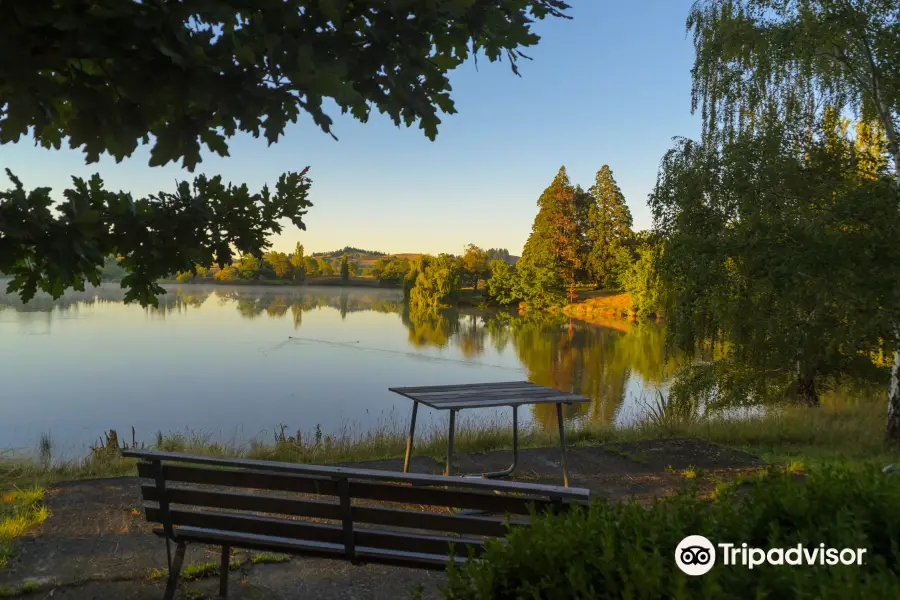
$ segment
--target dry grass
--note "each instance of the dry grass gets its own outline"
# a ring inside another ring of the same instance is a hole
[[[579,302],[568,304],[563,309],[564,314],[578,316],[596,314],[604,314],[625,315],[631,312],[632,303],[629,295],[625,292],[605,291],[579,292]]]

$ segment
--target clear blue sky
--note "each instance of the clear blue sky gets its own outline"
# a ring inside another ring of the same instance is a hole
[[[310,166],[312,206],[303,232],[290,225],[273,242],[276,250],[288,251],[300,240],[307,252],[336,249],[348,245],[388,252],[460,253],[467,242],[484,247],[504,247],[519,255],[537,211],[536,200],[563,164],[573,182],[588,188],[601,165],[609,163],[632,211],[637,230],[651,225],[646,199],[656,179],[659,162],[675,136],[697,137],[700,117],[690,115],[690,73],[694,51],[683,26],[692,0],[645,0],[638,2],[603,0],[571,0],[573,21],[553,20],[536,24],[542,41],[527,53],[535,60],[520,62],[521,78],[513,76],[507,63],[465,63],[451,77],[458,114],[444,117],[436,142],[429,141],[418,128],[397,128],[386,116],[375,113],[366,125],[331,110],[338,142],[321,132],[305,114],[273,147],[246,135],[231,139],[229,159],[205,155],[196,173],[221,174],[234,183],[246,182],[254,190],[275,182],[282,172]],[[162,190],[173,190],[175,182],[192,176],[178,167],[149,168],[146,147],[120,164],[108,158],[86,166],[81,151],[36,149],[30,139],[0,147],[0,166],[11,168],[29,188],[49,184],[58,195],[73,174],[85,177],[99,171],[109,188],[127,190],[138,196]]]

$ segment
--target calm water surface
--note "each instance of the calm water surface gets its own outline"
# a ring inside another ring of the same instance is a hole
[[[283,422],[289,432],[314,430],[318,424],[325,434],[388,427],[405,430],[411,402],[388,391],[388,387],[527,380],[591,397],[592,403],[567,414],[568,418],[620,424],[636,419],[669,368],[664,358],[661,328],[651,324],[636,325],[618,321],[594,326],[561,318],[536,320],[502,314],[419,316],[404,311],[399,290],[323,287],[169,286],[157,310],[122,304],[122,290],[114,283],[80,293],[70,293],[55,302],[45,295],[24,305],[16,296],[0,296],[0,449],[34,449],[42,433],[50,433],[57,454],[80,455],[109,428],[122,434],[135,426],[138,440],[153,441],[156,432],[198,431],[235,441],[268,435]],[[555,427],[553,407],[527,408],[519,418]],[[463,419],[509,419],[507,411],[462,411]],[[419,423],[446,421],[446,413],[423,409]]]

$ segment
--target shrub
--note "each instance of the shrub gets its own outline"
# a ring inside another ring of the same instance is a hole
[[[506,544],[492,539],[482,561],[449,567],[445,597],[454,600],[533,598],[562,599],[585,598],[875,598],[900,597],[897,543],[900,539],[900,477],[884,475],[875,467],[847,469],[823,468],[802,481],[787,473],[772,471],[755,481],[718,490],[714,500],[701,500],[686,492],[650,504],[597,502],[588,510],[576,510],[564,515],[536,518],[532,526],[511,531]],[[760,565],[754,568],[722,565],[721,549],[717,548],[717,564],[706,575],[691,577],[679,571],[674,559],[675,548],[685,536],[694,534],[706,536],[712,543],[727,542],[759,548],[794,547],[802,542],[807,548],[866,548],[863,566]]]

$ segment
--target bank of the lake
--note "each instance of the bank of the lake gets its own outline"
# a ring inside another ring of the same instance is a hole
[[[883,443],[883,399],[872,396],[850,396],[837,392],[825,396],[821,408],[787,406],[753,414],[712,417],[687,417],[681,412],[667,412],[664,405],[655,406],[641,421],[622,427],[592,423],[567,428],[567,443],[574,447],[618,444],[667,439],[697,439],[728,446],[760,457],[767,463],[788,465],[799,470],[805,465],[831,463],[900,462],[900,453]],[[223,438],[199,432],[177,431],[146,440],[136,439],[138,447],[198,454],[312,464],[350,463],[401,458],[405,450],[407,421],[363,432],[345,430],[337,434],[301,435],[277,428],[271,433],[246,441]],[[134,461],[121,458],[115,448],[98,446],[86,456],[74,459],[54,457],[51,441],[26,456],[0,455],[0,490],[52,484],[67,480],[134,474]],[[505,422],[476,422],[462,422],[454,441],[457,454],[481,454],[512,449],[511,428]],[[447,446],[446,428],[434,424],[417,432],[414,455],[445,462]],[[520,430],[520,446],[524,449],[558,446],[555,431],[531,425]],[[119,445],[132,446],[131,432],[119,432]]]

